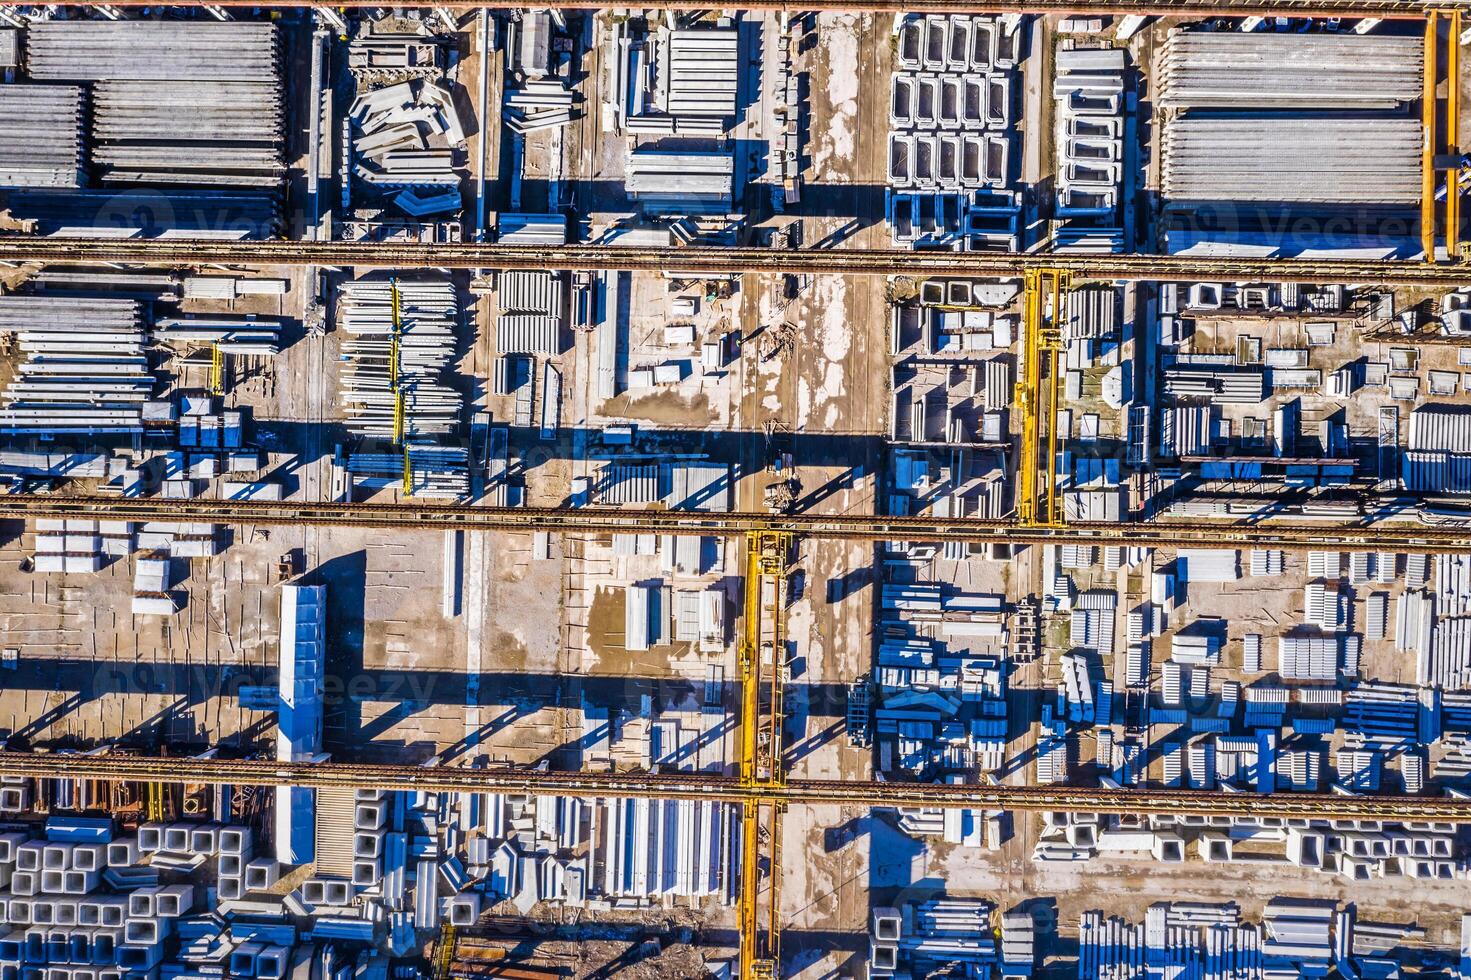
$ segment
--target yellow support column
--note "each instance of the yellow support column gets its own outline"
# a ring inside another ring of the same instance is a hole
[[[1014,400],[1022,414],[1022,427],[1016,469],[1016,507],[1018,522],[1031,527],[1037,520],[1037,451],[1039,439],[1037,394],[1040,388],[1042,375],[1038,342],[1041,323],[1040,270],[1027,270],[1024,280],[1023,312],[1022,377],[1018,379]]]
[[[1056,526],[1063,521],[1056,468],[1060,443],[1055,419],[1060,404],[1061,362],[1061,318],[1067,292],[1071,289],[1071,274],[1054,268],[1027,271],[1023,301],[1023,355],[1022,376],[1017,384],[1015,401],[1022,413],[1022,428],[1016,470],[1016,519],[1025,526]]]
[[[1423,130],[1422,165],[1421,236],[1426,263],[1436,262],[1435,204],[1436,172],[1434,168],[1436,121],[1436,104],[1438,15],[1431,11],[1426,18],[1424,37],[1424,73],[1422,99],[1422,126]]]
[[[209,391],[213,394],[223,395],[225,390],[224,369],[224,354],[218,342],[211,345],[211,370]]]
[[[1454,261],[1460,257],[1460,171],[1459,162],[1462,151],[1459,143],[1460,87],[1460,42],[1462,15],[1460,8],[1449,12],[1449,34],[1447,60],[1448,95],[1447,102],[1447,150],[1452,156],[1452,163],[1447,175],[1446,238],[1448,256]]]
[[[740,974],[743,980],[763,980],[776,977],[780,938],[779,864],[781,803],[760,791],[784,786],[785,776],[782,765],[784,606],[782,589],[792,538],[791,533],[761,530],[746,534],[743,621],[739,648],[742,680],[738,769],[741,786],[751,793],[741,804],[741,877],[739,894]],[[766,943],[760,943],[761,858],[762,810],[768,811],[767,835],[768,870]],[[775,587],[769,624],[765,615],[765,585],[769,579]],[[768,695],[765,741],[761,741],[763,690]],[[766,649],[772,651],[769,671],[762,667]]]

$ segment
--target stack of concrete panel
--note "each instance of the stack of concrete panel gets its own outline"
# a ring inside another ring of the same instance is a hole
[[[497,294],[501,313],[497,320],[497,349],[502,354],[559,354],[562,349],[562,332],[565,307],[563,274],[550,272],[510,271],[501,275]]]
[[[346,361],[341,374],[341,400],[348,415],[348,429],[362,436],[390,437],[394,434],[395,388],[401,393],[404,405],[403,434],[410,439],[447,435],[459,429],[461,394],[440,379],[454,358],[459,309],[453,285],[446,281],[421,280],[392,283],[385,279],[366,279],[342,284],[342,329],[352,337],[342,345]],[[397,363],[390,367],[390,360],[396,350]]]
[[[597,825],[602,833],[593,839],[595,854],[604,869],[603,892],[614,897],[698,897],[723,895],[729,887],[723,876],[738,850],[740,833],[731,806],[713,801],[680,801],[676,803],[631,799],[606,800],[606,811]]]
[[[501,244],[524,245],[562,245],[568,242],[568,225],[566,216],[562,214],[534,214],[502,213],[497,216],[497,241]]]
[[[625,189],[646,214],[671,215],[728,214],[733,207],[734,157],[729,151],[689,151],[637,148],[628,153]]]
[[[98,571],[103,565],[103,553],[109,553],[100,534],[97,521],[76,519],[39,519],[35,529],[33,567],[37,573],[61,572],[72,573]]]
[[[1418,492],[1457,494],[1471,493],[1471,414],[1461,406],[1433,403],[1418,407],[1410,413],[1408,448],[1402,460],[1401,476],[1405,489]]]
[[[135,562],[135,570],[132,605],[133,615],[150,615],[171,616],[177,610],[174,598],[169,592],[169,560],[165,558],[140,558]]]
[[[502,115],[511,129],[522,134],[542,129],[567,126],[573,120],[576,93],[566,87],[560,79],[526,80],[519,88],[507,90],[503,99]]]
[[[1422,95],[1423,41],[1418,35],[1249,33],[1176,30],[1168,36],[1160,62],[1160,102],[1167,108],[1319,107],[1326,110],[1357,109],[1388,109],[1417,99]]]
[[[379,191],[400,191],[394,203],[418,218],[460,208],[460,176],[456,168],[457,153],[462,151],[467,135],[451,92],[438,82],[408,81],[359,94],[349,112],[350,146],[356,177]]]
[[[1270,34],[1176,31],[1167,42],[1161,68],[1160,102],[1168,107],[1161,140],[1163,198],[1182,218],[1167,223],[1170,251],[1271,248],[1333,250],[1351,246],[1361,255],[1373,250],[1387,256],[1413,246],[1405,232],[1421,193],[1421,123],[1410,104],[1421,95],[1422,41],[1416,37],[1375,34]],[[1282,216],[1317,220],[1322,231],[1303,232]],[[1354,208],[1352,221],[1342,222],[1345,205]]]
[[[971,237],[973,247],[1014,247],[1014,171],[1012,127],[1019,27],[1014,21],[983,16],[930,16],[901,18],[897,23],[900,69],[891,78],[888,208],[893,238],[899,244],[941,244]]]
[[[97,81],[119,79],[173,81],[275,77],[278,67],[276,25],[268,23],[159,20],[58,20],[33,23],[26,32],[26,66],[32,78],[50,81]]]
[[[143,405],[150,400],[155,380],[148,370],[146,353],[148,342],[138,303],[131,300],[18,295],[0,296],[0,334],[12,334],[27,359],[17,367],[17,375],[0,394],[0,432],[15,434],[118,434],[141,431]]]
[[[284,176],[284,123],[276,27],[268,23],[181,21],[67,21],[38,22],[27,33],[27,65],[35,79],[94,82],[91,157],[107,183],[277,188]]]
[[[1115,252],[1123,249],[1122,207],[1128,204],[1121,200],[1125,178],[1123,149],[1127,91],[1125,85],[1125,50],[1112,48],[1099,50],[1057,51],[1057,73],[1054,79],[1053,96],[1058,103],[1056,144],[1060,149],[1057,162],[1056,237],[1060,251]]]
[[[1389,117],[1347,118],[1271,114],[1263,112],[1235,112],[1228,115],[1184,115],[1167,122],[1163,139],[1164,195],[1174,205],[1228,202],[1413,205],[1421,196],[1421,125],[1418,119]]]
[[[99,81],[92,89],[92,162],[99,167],[104,184],[175,184],[275,188],[283,177],[284,120],[280,84],[274,80],[199,79],[162,82],[126,80]],[[189,126],[178,125],[181,118],[188,118]]]
[[[658,47],[656,73],[665,111],[675,117],[707,117],[719,119],[734,118],[736,111],[736,100],[740,79],[740,49],[738,28],[683,28],[670,31]]]
[[[348,68],[356,78],[370,78],[439,75],[443,70],[443,52],[442,37],[410,33],[378,33],[374,31],[366,31],[352,38],[348,46]]]
[[[616,115],[620,128],[629,133],[656,135],[720,136],[735,116],[740,83],[741,56],[739,27],[663,27],[639,40],[622,25],[608,37],[607,61],[615,66],[608,106]]]
[[[162,342],[181,346],[202,345],[218,346],[223,353],[235,355],[273,356],[279,353],[282,324],[280,320],[245,317],[208,316],[204,317],[167,317],[156,319],[154,326],[154,338]]]
[[[80,187],[84,181],[83,164],[83,113],[84,91],[80,87],[61,85],[10,85],[0,86],[0,187]]]

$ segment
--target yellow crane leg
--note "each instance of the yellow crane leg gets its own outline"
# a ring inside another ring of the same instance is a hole
[[[759,844],[759,800],[748,799],[741,804],[741,847],[742,851],[739,908],[739,923],[740,943],[739,956],[741,976],[749,980],[757,976],[758,947]]]
[[[1039,438],[1037,398],[1041,382],[1041,371],[1039,342],[1041,327],[1040,273],[1034,270],[1027,273],[1024,280],[1023,315],[1023,354],[1022,377],[1018,382],[1015,401],[1022,414],[1021,433],[1016,470],[1016,508],[1018,522],[1025,526],[1034,526],[1037,522],[1037,451]]]
[[[1427,15],[1424,33],[1424,71],[1422,101],[1422,126],[1423,130],[1422,165],[1421,237],[1426,263],[1436,262],[1435,207],[1436,172],[1434,168],[1436,121],[1437,48],[1438,40],[1438,14],[1433,11]]]
[[[1447,252],[1454,262],[1460,255],[1460,206],[1461,202],[1459,158],[1462,152],[1459,141],[1460,89],[1460,42],[1462,15],[1460,8],[1449,12],[1449,35],[1447,61],[1448,95],[1447,102],[1447,150],[1452,155],[1453,163],[1447,175],[1446,230]]]

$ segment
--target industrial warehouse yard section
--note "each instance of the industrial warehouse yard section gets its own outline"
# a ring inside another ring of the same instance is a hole
[[[1471,973],[1471,271],[1464,226],[1467,8],[1418,0],[1089,0],[702,6],[258,4],[165,7],[128,1],[106,6],[0,4],[0,845],[0,980],[412,980],[641,977],[1301,980]]]

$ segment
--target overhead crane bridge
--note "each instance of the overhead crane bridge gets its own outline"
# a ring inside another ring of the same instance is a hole
[[[1444,0],[918,0],[912,3],[901,0],[815,0],[802,9],[862,13],[1013,14],[1138,14],[1191,17],[1253,16],[1414,18],[1447,6]],[[325,7],[354,9],[380,7],[371,0],[332,0],[328,2],[293,0],[219,0],[212,8],[258,7],[271,8]],[[452,0],[435,6],[457,9],[485,7],[499,12],[522,8],[513,0],[494,0],[488,3],[472,3],[467,0]],[[780,0],[739,0],[728,9],[785,11],[791,8]],[[692,0],[657,0],[645,5],[653,9],[690,10],[709,9]],[[607,5],[599,0],[555,0],[547,6],[563,9],[599,9]],[[152,0],[118,0],[108,6],[123,8],[149,6]],[[3,6],[23,6],[22,0],[4,0]],[[73,3],[64,3],[57,6],[80,6]]]
[[[300,266],[372,269],[458,268],[513,270],[677,272],[682,275],[776,274],[1021,278],[1030,270],[1054,270],[1078,281],[1225,281],[1234,282],[1359,283],[1456,289],[1466,282],[1465,268],[1411,261],[1328,259],[1273,259],[1111,254],[1071,255],[988,252],[906,251],[887,249],[777,249],[746,247],[518,246],[466,243],[410,244],[330,242],[50,238],[0,235],[0,264],[87,265],[104,263],[171,268],[207,266]]]
[[[0,776],[147,783],[296,787],[321,789],[372,788],[395,791],[535,794],[566,797],[713,800],[737,804],[753,798],[770,799],[792,806],[922,807],[1120,814],[1197,814],[1211,816],[1443,822],[1471,825],[1471,799],[1450,796],[1358,795],[1283,792],[1270,793],[1091,787],[912,783],[850,779],[787,778],[779,785],[744,787],[739,777],[698,773],[623,771],[566,772],[513,768],[473,768],[450,765],[409,765],[139,756],[115,752],[79,754],[0,751]]]
[[[422,502],[382,503],[140,498],[115,496],[19,493],[0,497],[7,518],[85,518],[130,521],[175,521],[232,526],[334,526],[403,530],[528,532],[541,531],[581,534],[648,533],[738,537],[755,532],[785,532],[797,537],[865,541],[959,541],[1023,545],[1090,544],[1107,546],[1267,548],[1285,550],[1369,550],[1454,554],[1471,553],[1471,512],[1465,521],[1431,526],[1404,520],[1339,524],[1274,519],[1253,523],[1157,520],[1132,523],[1081,522],[1033,526],[1007,520],[842,514],[628,510],[599,507],[573,508],[471,506]]]

